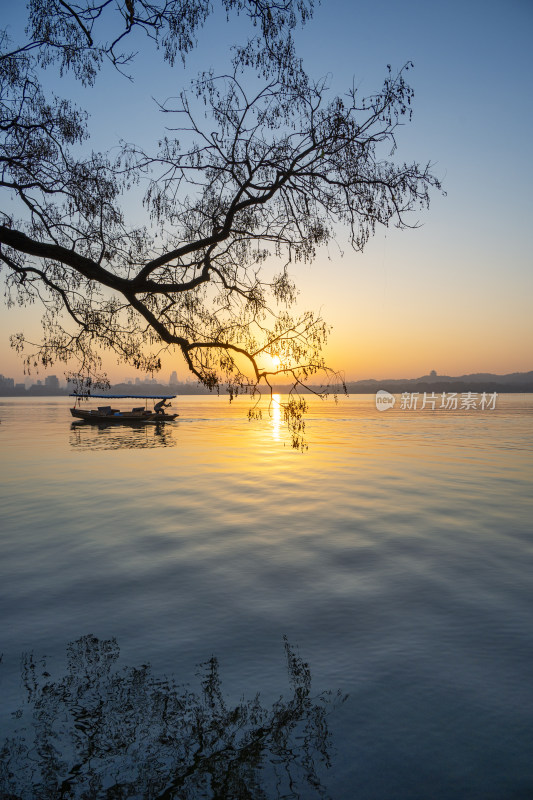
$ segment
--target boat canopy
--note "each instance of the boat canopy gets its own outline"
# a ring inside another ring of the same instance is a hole
[[[69,396],[74,397],[88,399],[136,399],[140,400],[145,399],[158,400],[168,400],[173,399],[178,395],[111,395],[89,394],[84,394],[70,393]]]

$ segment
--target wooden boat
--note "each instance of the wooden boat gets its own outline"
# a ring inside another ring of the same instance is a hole
[[[163,402],[173,400],[177,395],[166,396],[160,395],[155,396],[149,395],[87,395],[71,394],[70,396],[76,398],[74,406],[70,408],[71,415],[77,419],[90,423],[105,424],[118,424],[122,423],[135,424],[143,424],[154,422],[172,421],[179,417],[178,413],[166,413],[163,409]],[[144,407],[138,405],[129,410],[122,411],[110,405],[100,405],[95,409],[82,409],[81,400],[120,400],[129,399],[139,401],[145,401]],[[152,410],[148,408],[148,400],[159,401]]]

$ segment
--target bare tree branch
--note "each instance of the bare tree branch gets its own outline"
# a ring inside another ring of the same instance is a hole
[[[198,380],[212,389],[224,385],[230,393],[255,392],[262,383],[271,391],[272,379],[289,376],[295,393],[326,367],[322,353],[329,329],[318,315],[292,311],[298,294],[288,270],[300,261],[311,261],[345,226],[354,250],[362,250],[378,226],[417,227],[415,212],[428,206],[430,191],[441,187],[430,166],[394,162],[398,127],[411,116],[412,91],[405,79],[410,63],[395,75],[389,67],[381,90],[363,99],[353,87],[344,97],[331,97],[326,82],[311,83],[295,54],[290,33],[298,21],[308,21],[312,4],[263,0],[220,0],[227,12],[247,14],[259,27],[260,35],[237,47],[231,70],[225,74],[202,73],[187,91],[160,106],[167,120],[176,121],[153,152],[125,142],[113,155],[88,152],[88,117],[70,101],[45,95],[39,71],[59,64],[60,73],[70,69],[81,82],[93,84],[106,58],[120,70],[133,56],[118,49],[134,29],[146,32],[170,63],[188,53],[212,7],[200,0],[107,2],[30,0],[27,42],[14,47],[4,34],[0,40],[0,189],[6,201],[0,208],[0,256],[5,270],[9,297],[23,303],[36,299],[44,304],[43,341],[29,356],[33,363],[78,358],[87,372],[99,369],[98,346],[115,352],[118,359],[148,371],[158,370],[164,353],[177,348]],[[129,226],[123,204],[127,192],[144,183],[145,227]],[[286,409],[296,444],[302,440],[304,399],[295,395]],[[13,345],[23,351],[25,338],[16,335]]]

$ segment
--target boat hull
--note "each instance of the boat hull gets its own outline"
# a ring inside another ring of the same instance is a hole
[[[162,422],[175,420],[180,415],[176,414],[164,414],[146,411],[140,412],[116,412],[111,414],[94,411],[86,410],[75,407],[70,409],[71,414],[74,418],[82,420],[89,423],[98,424],[119,424],[123,423],[132,424],[144,424],[154,422]]]

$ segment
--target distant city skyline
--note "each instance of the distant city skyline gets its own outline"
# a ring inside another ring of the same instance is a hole
[[[40,386],[51,390],[69,387],[68,381],[64,377],[58,378],[57,374],[49,373],[39,373],[40,377],[36,377],[36,375],[26,375],[22,378],[5,375],[0,372],[0,390],[21,387]],[[175,370],[170,373],[167,379],[161,374],[154,376],[149,375],[137,376],[133,376],[129,375],[124,378],[109,376],[110,384],[116,384],[123,383],[129,385],[152,385],[156,384],[165,385],[185,385],[197,382],[193,375],[185,375],[183,379],[179,379]]]

